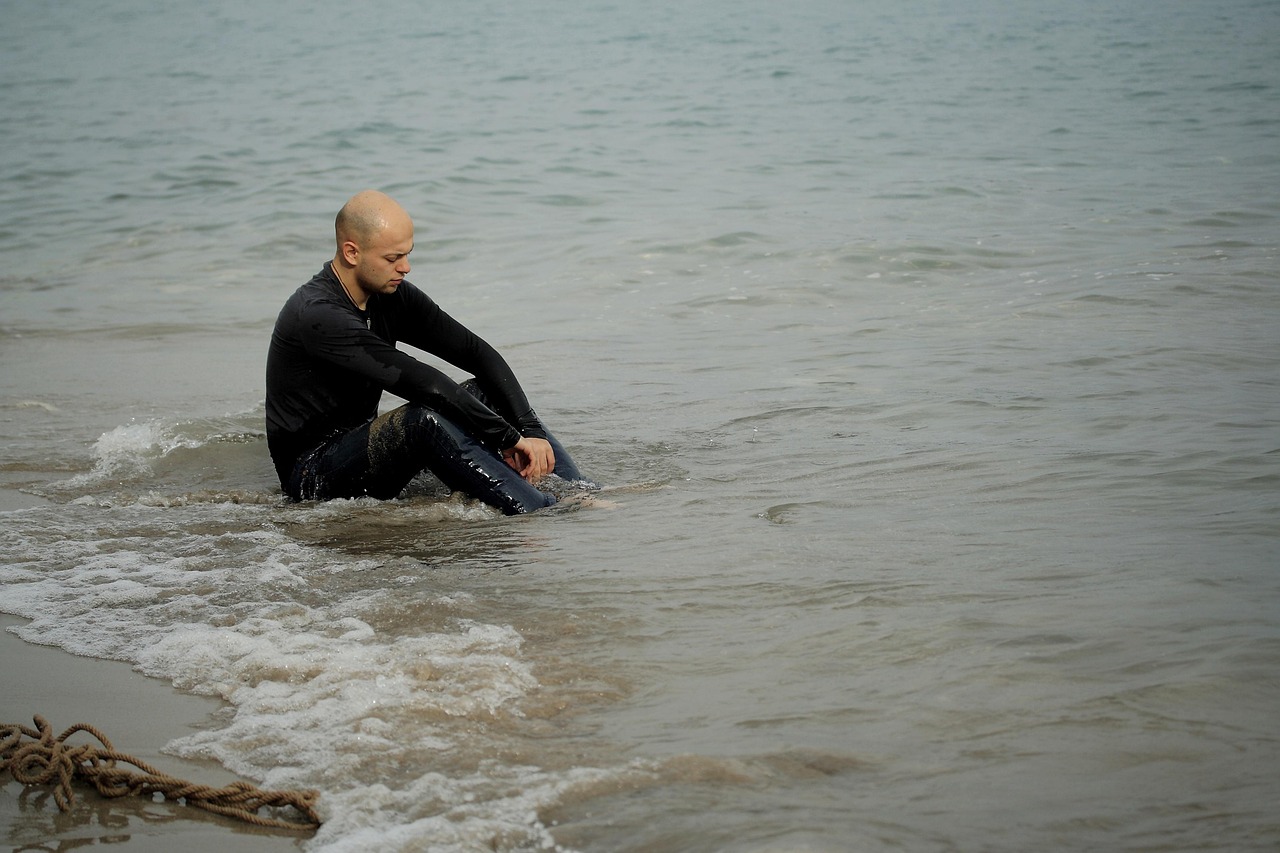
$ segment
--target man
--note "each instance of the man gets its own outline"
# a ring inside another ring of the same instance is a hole
[[[514,515],[555,504],[555,498],[535,487],[550,472],[568,481],[582,480],[573,461],[539,421],[510,367],[496,350],[440,309],[429,297],[405,280],[414,243],[412,220],[400,205],[381,192],[365,191],[353,196],[340,210],[335,223],[337,248],[333,260],[289,298],[279,315],[271,339],[266,372],[266,415],[268,446],[284,492],[296,500],[368,496],[393,499],[421,470],[428,469],[448,486]],[[395,348],[397,340],[424,350],[474,375],[475,379],[460,386],[440,371]],[[384,389],[408,401],[406,405],[377,417],[378,402]]]

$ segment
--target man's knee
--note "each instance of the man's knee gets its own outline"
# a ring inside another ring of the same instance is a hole
[[[370,426],[368,442],[368,457],[371,464],[377,466],[385,463],[400,464],[422,458],[423,454],[432,452],[447,434],[440,417],[434,410],[419,404],[406,404],[375,419]]]
[[[406,404],[376,419],[371,426],[369,438],[369,458],[374,470],[392,468],[405,471],[429,470],[449,488],[464,492],[493,506],[510,515],[533,511],[555,504],[555,498],[526,483],[500,456],[434,410],[421,404]]]

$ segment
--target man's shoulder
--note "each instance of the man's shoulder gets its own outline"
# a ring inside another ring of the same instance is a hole
[[[288,298],[288,304],[293,305],[296,310],[303,310],[315,307],[325,310],[332,307],[343,308],[349,303],[344,294],[339,294],[323,270],[299,288]]]
[[[326,265],[295,292],[303,298],[312,299],[331,299],[335,296],[336,284]]]
[[[335,314],[345,313],[347,307],[345,302],[338,299],[323,271],[296,289],[287,299],[282,307],[276,322],[277,332],[297,329],[304,326],[314,326],[320,321],[326,326],[336,319]]]
[[[417,319],[423,319],[423,313],[435,313],[439,308],[432,299],[420,288],[407,281],[403,281],[392,293],[377,294],[371,297],[371,307],[391,315],[410,317],[417,315]]]
[[[431,299],[421,288],[406,280],[400,283],[394,293],[387,295],[388,298],[404,302],[415,302],[424,301],[427,303],[432,303]]]

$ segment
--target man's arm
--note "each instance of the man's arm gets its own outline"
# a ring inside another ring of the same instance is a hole
[[[404,300],[404,312],[397,319],[405,318],[397,329],[396,338],[439,357],[476,377],[493,407],[525,437],[546,438],[546,432],[528,400],[512,369],[496,349],[437,306],[434,301],[416,288],[402,285],[396,296]]]
[[[300,325],[303,344],[309,354],[339,369],[350,372],[402,398],[437,409],[479,440],[497,450],[504,450],[515,446],[522,437],[516,427],[461,388],[442,372],[413,358],[368,329],[358,316],[344,306],[325,302],[310,305]]]

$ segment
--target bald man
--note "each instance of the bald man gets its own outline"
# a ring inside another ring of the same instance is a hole
[[[537,487],[549,473],[574,483],[583,480],[571,458],[537,418],[509,365],[495,349],[440,309],[432,299],[407,281],[415,238],[411,218],[399,204],[381,192],[365,191],[350,198],[335,219],[335,257],[290,297],[277,318],[267,358],[266,413],[268,445],[283,491],[296,501],[360,497],[395,498],[420,471],[429,470],[448,486],[514,515],[555,504],[555,496]],[[395,348],[398,340],[436,356],[475,376],[461,386],[438,370]],[[383,390],[405,399],[407,404],[380,416],[376,412]]]

